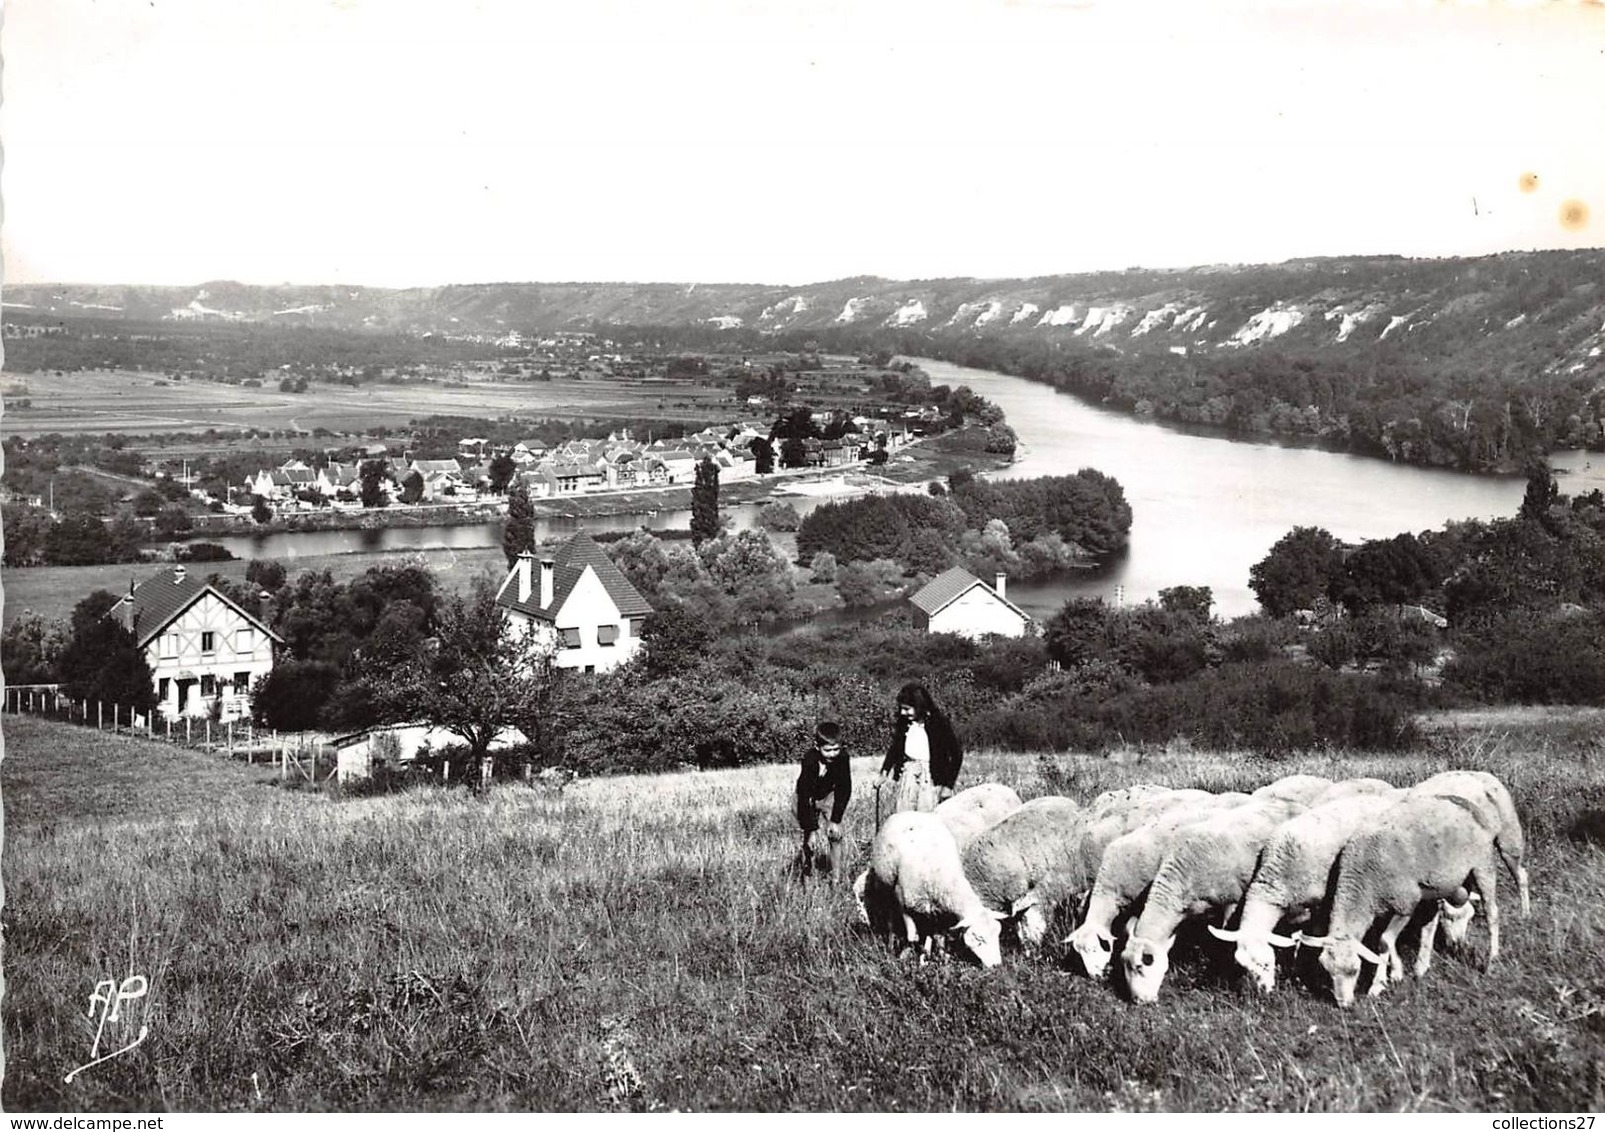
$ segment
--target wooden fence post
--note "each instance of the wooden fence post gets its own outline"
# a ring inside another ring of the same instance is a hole
[[[103,730],[103,701],[97,700],[97,730]]]
[[[211,731],[210,727],[211,721],[209,715],[204,722],[204,742],[209,748],[211,745]]]
[[[185,744],[190,745],[192,738],[192,717],[186,714],[184,718],[185,720]]]

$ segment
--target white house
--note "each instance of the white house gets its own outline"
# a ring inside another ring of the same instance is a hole
[[[953,633],[974,639],[993,634],[1014,637],[1025,636],[1030,620],[1029,616],[1006,598],[1006,575],[998,573],[992,588],[961,567],[953,567],[930,581],[909,599],[914,608],[916,624],[927,631]]]
[[[248,717],[250,691],[273,668],[274,644],[283,642],[267,625],[209,584],[188,576],[185,566],[178,565],[132,587],[107,613],[133,632],[153,671],[156,682],[157,710],[164,718],[206,717],[216,704],[220,720]]]
[[[570,538],[550,559],[537,560],[531,552],[521,553],[497,594],[497,602],[520,632],[536,632],[556,645],[555,665],[589,672],[606,671],[627,661],[639,650],[645,617],[654,610],[589,535],[581,531]]]

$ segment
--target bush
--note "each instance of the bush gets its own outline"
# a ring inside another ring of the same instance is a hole
[[[1444,683],[1487,701],[1544,704],[1605,704],[1605,613],[1595,611],[1570,616],[1558,613],[1543,619],[1526,613],[1507,616],[1457,636],[1454,656],[1443,668]]]
[[[197,542],[179,548],[177,555],[178,561],[193,562],[229,561],[235,559],[233,553],[220,544],[208,542]]]

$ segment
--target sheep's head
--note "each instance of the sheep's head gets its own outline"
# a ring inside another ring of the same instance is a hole
[[[1458,945],[1466,938],[1475,910],[1475,904],[1468,898],[1457,905],[1452,898],[1443,902],[1440,911],[1440,928],[1447,942]],[[1466,891],[1462,888],[1458,892],[1463,893]]]
[[[1351,937],[1335,938],[1327,937],[1317,938],[1300,936],[1302,943],[1322,949],[1320,963],[1332,978],[1334,995],[1339,1006],[1346,1008],[1352,1006],[1363,960],[1381,967],[1384,960],[1364,946],[1358,939]]]
[[[960,921],[953,930],[960,938],[965,947],[973,954],[983,967],[989,968],[1001,965],[1001,923],[1008,915],[989,910]]]
[[[1174,935],[1162,941],[1155,941],[1135,936],[1130,937],[1122,954],[1124,969],[1133,1000],[1140,1004],[1151,1004],[1156,1002],[1169,965],[1169,952],[1174,941]]]
[[[1092,925],[1083,924],[1064,941],[1070,943],[1080,958],[1087,974],[1093,978],[1099,978],[1106,974],[1114,953],[1114,937]]]
[[[1218,938],[1235,943],[1234,960],[1250,977],[1256,989],[1268,993],[1274,990],[1276,975],[1276,948],[1294,946],[1294,938],[1268,934],[1264,935],[1246,934],[1239,930],[1228,931],[1210,924],[1209,931]]]

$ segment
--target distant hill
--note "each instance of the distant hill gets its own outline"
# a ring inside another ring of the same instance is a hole
[[[864,277],[800,286],[592,283],[498,283],[405,289],[334,286],[254,286],[215,281],[192,287],[22,285],[5,288],[5,311],[8,317],[53,316],[259,323],[463,334],[599,329],[611,326],[673,326],[770,334],[787,331],[891,331],[903,335],[1034,338],[1129,351],[1235,351],[1270,345],[1297,352],[1382,343],[1405,354],[1444,358],[1472,348],[1547,373],[1596,373],[1605,378],[1605,249],[1504,254],[1472,259],[1416,260],[1393,257],[1323,258],[1269,265],[1110,272],[1010,280],[956,279],[901,281]]]

